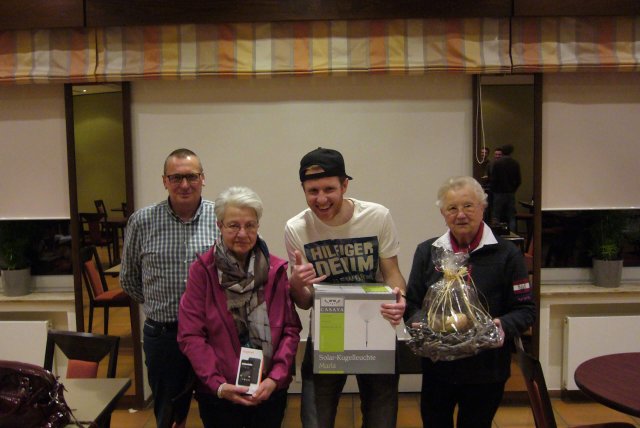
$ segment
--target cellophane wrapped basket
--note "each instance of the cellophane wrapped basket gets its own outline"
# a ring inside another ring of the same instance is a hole
[[[449,361],[473,356],[482,350],[501,346],[503,338],[500,329],[494,324],[491,316],[481,304],[474,284],[467,270],[468,254],[455,252],[434,246],[432,253],[435,267],[443,272],[444,277],[429,288],[423,301],[422,310],[415,314],[407,323],[407,329],[412,338],[407,343],[416,355],[429,358],[433,361]]]

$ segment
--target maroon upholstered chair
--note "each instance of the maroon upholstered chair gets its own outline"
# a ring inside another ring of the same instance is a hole
[[[108,334],[109,308],[114,307],[130,307],[131,303],[131,299],[122,289],[108,290],[106,281],[100,260],[97,252],[95,246],[88,246],[81,249],[80,254],[82,268],[83,278],[89,297],[89,332],[92,332],[94,307],[100,307],[104,308],[104,334]]]
[[[98,247],[107,247],[109,266],[113,266],[113,260],[116,255],[114,253],[114,244],[113,234],[105,230],[103,222],[104,217],[103,214],[95,213],[79,213],[78,216],[82,226],[82,230],[81,228],[83,245],[90,245]]]
[[[52,371],[55,349],[58,348],[68,359],[66,378],[97,378],[99,363],[108,356],[108,366],[106,376],[115,379],[120,338],[116,336],[111,336],[89,333],[57,330],[49,330],[47,336],[47,340],[43,368]],[[101,426],[110,427],[110,414],[104,420]]]
[[[518,336],[515,341],[517,356],[517,360],[524,377],[536,428],[557,428],[552,406],[541,365],[538,359],[537,359],[525,351],[521,340]],[[605,423],[584,425],[572,428],[634,428],[633,424],[622,422],[609,422]]]

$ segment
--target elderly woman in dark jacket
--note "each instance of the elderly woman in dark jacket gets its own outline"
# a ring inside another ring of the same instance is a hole
[[[196,391],[200,414],[205,427],[243,428],[248,427],[280,427],[286,407],[286,397],[298,344],[301,324],[289,295],[289,287],[285,261],[269,253],[266,244],[258,235],[259,222],[262,212],[262,201],[252,190],[242,187],[232,187],[222,192],[215,202],[215,211],[221,237],[209,251],[197,258],[190,268],[186,290],[181,300],[179,314],[178,342],[183,353],[189,358],[199,382]],[[263,380],[253,394],[249,395],[247,387],[235,385],[241,347],[261,349],[264,356]]]
[[[421,412],[424,426],[442,428],[454,426],[454,407],[458,405],[457,428],[471,427],[475,428],[490,427],[503,395],[505,382],[510,375],[511,352],[508,343],[532,325],[535,319],[535,305],[523,256],[517,246],[494,235],[491,230],[483,221],[483,213],[486,206],[486,195],[478,182],[471,177],[454,177],[446,181],[438,192],[438,205],[449,230],[442,236],[425,241],[417,246],[407,287],[407,308],[404,316],[407,321],[418,311],[422,309],[423,300],[429,287],[442,278],[443,274],[435,269],[432,254],[432,247],[440,247],[457,252],[469,253],[468,268],[482,302],[486,302],[488,311],[494,319],[494,323],[504,332],[505,342],[502,347],[482,351],[474,356],[457,360],[433,362],[429,359],[422,358],[423,375],[421,397]]]

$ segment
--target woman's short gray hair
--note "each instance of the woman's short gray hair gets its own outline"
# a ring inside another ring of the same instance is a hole
[[[484,209],[487,205],[487,196],[479,182],[472,177],[468,176],[456,176],[448,179],[442,184],[438,191],[436,205],[442,209],[443,207],[445,197],[449,191],[467,187],[471,189],[475,193],[477,198],[482,204]]]
[[[220,193],[216,199],[214,211],[216,216],[219,221],[223,221],[227,206],[234,206],[240,208],[252,208],[256,214],[257,220],[260,220],[263,210],[263,206],[261,198],[251,189],[247,187],[238,186],[234,186],[228,188]]]

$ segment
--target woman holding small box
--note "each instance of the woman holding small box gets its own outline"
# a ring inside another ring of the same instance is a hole
[[[189,358],[197,378],[196,397],[204,427],[246,428],[253,427],[280,427],[286,407],[287,393],[299,339],[301,324],[290,297],[285,261],[270,254],[265,243],[258,235],[259,222],[263,208],[259,196],[250,189],[243,187],[231,187],[220,194],[215,202],[215,211],[221,236],[210,250],[197,258],[190,268],[186,290],[180,302],[178,341],[182,352]],[[241,348],[262,350],[262,380],[250,394],[248,386],[237,386],[238,373],[242,379],[249,372],[239,371]]]

